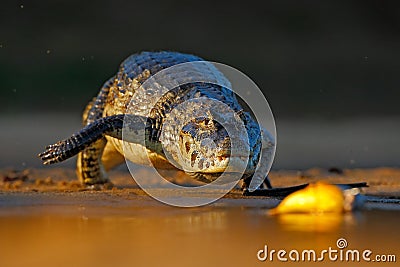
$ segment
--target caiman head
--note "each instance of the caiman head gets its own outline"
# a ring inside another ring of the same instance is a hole
[[[235,141],[244,148],[238,150],[236,146],[233,150],[232,148],[231,139],[226,129],[219,123],[215,120],[205,117],[199,117],[192,120],[182,127],[179,134],[178,145],[180,151],[181,159],[180,164],[185,171],[209,174],[216,174],[224,172],[229,164],[229,172],[238,172],[242,171],[246,168],[251,152],[245,153],[247,147],[243,144],[248,144],[247,135],[242,133],[241,135],[235,137]],[[236,151],[234,156],[232,150]]]

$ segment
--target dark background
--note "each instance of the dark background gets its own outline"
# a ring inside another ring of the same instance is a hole
[[[172,50],[196,54],[206,59],[231,65],[250,76],[264,92],[277,118],[287,118],[317,116],[328,118],[399,115],[400,49],[400,12],[396,1],[268,1],[261,5],[255,1],[226,2],[220,1],[104,1],[50,1],[18,1],[2,2],[0,12],[0,60],[1,98],[0,113],[7,114],[34,112],[57,112],[80,111],[89,99],[96,94],[101,84],[115,73],[120,62],[130,54],[145,50]]]
[[[255,81],[263,91],[273,110],[277,127],[277,151],[273,169],[305,169],[315,167],[363,168],[368,167],[400,166],[400,100],[400,16],[399,1],[247,1],[143,1],[71,1],[47,0],[43,1],[2,1],[0,8],[0,167],[24,168],[43,166],[37,155],[47,145],[67,137],[81,128],[81,113],[87,102],[98,93],[100,86],[116,72],[121,61],[131,54],[145,50],[171,50],[196,54],[208,60],[224,63],[239,69]],[[53,167],[75,166],[75,157]]]

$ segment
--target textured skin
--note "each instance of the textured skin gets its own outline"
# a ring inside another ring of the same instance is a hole
[[[226,114],[230,110],[237,115],[225,116],[224,110],[220,111],[218,122],[223,121],[229,123],[238,118],[242,121],[247,133],[250,150],[250,154],[244,177],[246,184],[251,177],[260,159],[261,141],[268,142],[266,156],[272,156],[273,139],[261,140],[261,130],[249,111],[239,104],[233,92],[219,85],[201,82],[195,82],[175,87],[167,93],[159,85],[162,80],[156,80],[145,91],[141,88],[150,77],[169,67],[186,62],[203,61],[196,56],[172,52],[143,52],[129,57],[122,63],[116,76],[107,81],[97,96],[86,108],[83,116],[84,128],[70,138],[47,147],[45,152],[39,155],[46,165],[62,161],[79,153],[77,164],[77,174],[81,182],[85,184],[104,183],[108,181],[106,171],[122,162],[124,153],[129,160],[141,164],[149,164],[149,159],[156,168],[176,168],[168,162],[165,152],[170,153],[180,167],[197,179],[204,181],[211,181],[218,177],[226,166],[228,159],[225,155],[229,149],[229,140],[220,124],[214,121],[216,115],[210,113],[207,118],[196,115],[208,109],[212,109],[213,104],[192,102],[185,112],[176,112],[173,108],[193,98],[204,97],[220,101],[226,105]],[[122,129],[123,121],[133,133],[142,128],[146,137],[144,142],[135,136],[130,137],[128,150],[123,150]],[[203,71],[211,80],[229,84],[225,77],[212,66],[206,65]],[[191,75],[191,69],[186,73],[167,73],[166,77],[172,81],[180,80],[180,75]],[[218,148],[208,147],[201,141],[205,138],[212,139]],[[177,158],[176,153],[182,153],[186,158]],[[270,137],[267,133],[263,137]],[[190,140],[191,146],[187,145]]]

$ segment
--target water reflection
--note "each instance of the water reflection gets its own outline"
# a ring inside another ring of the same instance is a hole
[[[205,231],[210,230],[217,230],[221,231],[227,228],[227,212],[221,211],[212,211],[208,212],[191,214],[184,216],[173,217],[164,219],[164,222],[171,225],[180,231],[185,232],[193,233]]]
[[[355,224],[355,218],[352,213],[342,214],[344,213],[324,213],[322,214],[282,214],[277,217],[277,222],[281,225],[283,230],[292,231],[318,232],[330,232],[339,230],[343,224]]]
[[[335,244],[339,237],[347,238],[350,246],[360,249],[371,249],[378,253],[387,248],[388,252],[396,253],[398,249],[398,238],[399,211],[366,211],[359,214],[325,214],[321,215],[287,214],[280,216],[267,216],[265,208],[227,207],[209,207],[186,209],[163,206],[151,207],[122,207],[102,206],[98,207],[56,206],[40,206],[23,209],[24,213],[17,212],[0,215],[0,252],[1,266],[38,266],[42,267],[53,266],[161,266],[252,266],[259,266],[256,256],[257,251],[266,245],[273,249],[292,248],[324,249]]]

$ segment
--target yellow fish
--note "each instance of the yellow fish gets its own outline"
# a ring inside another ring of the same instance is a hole
[[[353,197],[349,197],[347,192],[342,191],[338,186],[321,182],[317,182],[309,185],[305,188],[295,192],[286,197],[277,207],[269,211],[270,215],[290,213],[340,213],[352,209],[352,202],[354,201],[354,197],[357,193],[353,191],[350,195]]]

